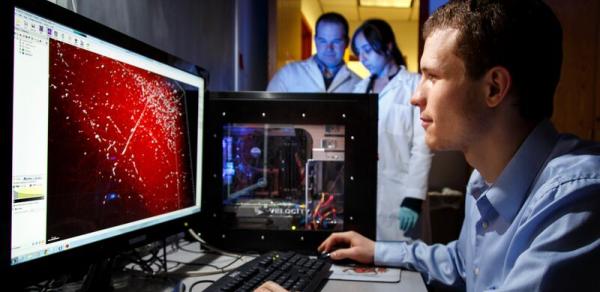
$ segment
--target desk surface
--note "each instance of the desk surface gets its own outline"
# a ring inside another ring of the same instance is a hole
[[[121,285],[114,283],[115,291],[167,291],[171,292],[176,291],[182,291],[173,288],[180,282],[185,285],[185,291],[190,292],[190,287],[194,286],[192,291],[202,291],[211,284],[209,283],[202,283],[199,281],[215,281],[227,273],[218,273],[217,268],[227,266],[226,270],[237,267],[255,258],[251,256],[244,256],[237,261],[235,257],[205,253],[199,250],[199,243],[182,244],[179,249],[172,249],[168,251],[167,261],[169,269],[168,277],[171,279],[168,283],[163,280],[143,278],[139,278],[130,277],[125,280],[121,281]],[[384,283],[349,281],[328,280],[324,286],[322,291],[416,291],[427,291],[424,283],[420,274],[416,272],[403,270],[401,274],[401,279],[399,283]]]

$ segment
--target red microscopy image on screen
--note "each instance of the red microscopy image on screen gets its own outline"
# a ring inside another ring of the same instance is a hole
[[[50,40],[48,159],[48,242],[78,235],[192,206],[194,202],[188,137],[186,124],[185,105],[186,91],[182,87],[187,85],[168,78],[60,41]]]

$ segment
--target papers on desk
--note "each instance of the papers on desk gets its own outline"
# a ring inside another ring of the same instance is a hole
[[[393,268],[369,266],[344,266],[332,265],[331,268],[332,273],[329,277],[329,280],[363,281],[372,282],[384,282],[395,283],[400,282],[401,269]]]

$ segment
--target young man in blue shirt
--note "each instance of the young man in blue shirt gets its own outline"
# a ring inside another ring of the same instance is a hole
[[[547,5],[537,0],[503,0],[451,2],[434,13],[424,26],[425,45],[421,63],[423,78],[411,101],[420,108],[422,124],[426,132],[426,143],[433,150],[461,150],[474,170],[467,187],[465,218],[459,238],[448,244],[427,245],[421,242],[375,242],[354,232],[335,233],[319,246],[319,251],[330,251],[333,259],[351,258],[360,262],[412,268],[422,273],[428,282],[435,281],[473,291],[600,291],[600,279],[597,275],[600,261],[600,144],[581,141],[574,136],[558,134],[549,120],[553,110],[553,96],[559,79],[562,60],[562,31],[559,21]],[[270,282],[264,288],[280,288]]]

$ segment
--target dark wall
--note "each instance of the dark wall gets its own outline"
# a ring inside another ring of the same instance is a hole
[[[266,0],[254,0],[250,1],[238,1],[239,25],[239,51],[243,65],[239,71],[239,90],[263,91],[267,87],[268,81],[268,68],[267,64],[268,56],[268,6]]]
[[[544,0],[553,10],[562,24],[563,32],[563,58],[561,79],[557,88],[554,101],[554,113],[552,120],[559,131],[573,133],[584,139],[600,141],[600,1],[594,0],[565,1],[555,0]]]
[[[234,69],[238,64],[234,55],[235,33],[235,0],[175,0],[171,1],[161,0],[129,1],[117,0],[64,0],[57,3],[92,19],[172,54],[196,64],[208,70],[210,74],[209,90],[234,90]],[[266,84],[267,43],[266,38],[266,0],[260,0],[252,5],[240,0],[240,23],[239,45],[244,61],[244,68],[240,72],[240,90],[264,88]]]
[[[434,151],[429,177],[429,191],[441,191],[445,186],[465,193],[465,188],[472,171],[472,170],[467,163],[462,153],[458,151]]]

